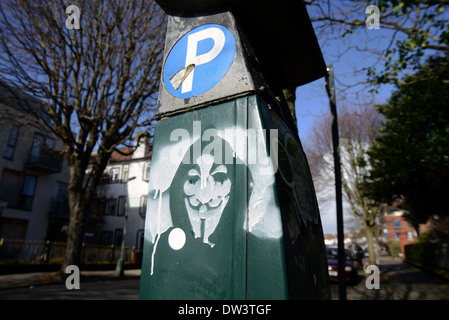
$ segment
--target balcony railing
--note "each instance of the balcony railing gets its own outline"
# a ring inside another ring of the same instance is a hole
[[[44,145],[40,145],[40,146],[32,148],[27,162],[25,167],[29,169],[34,169],[43,171],[47,173],[57,173],[61,172],[63,157],[57,152]]]

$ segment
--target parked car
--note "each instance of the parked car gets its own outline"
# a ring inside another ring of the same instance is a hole
[[[361,269],[363,265],[364,254],[364,250],[359,246],[355,244],[352,244],[348,246],[348,248],[352,254],[353,261],[355,262],[355,267]]]
[[[338,281],[338,247],[326,247],[326,251],[328,262],[328,269],[330,281]],[[345,249],[345,278],[347,283],[356,284],[358,281],[358,277],[357,268],[352,257],[352,253],[349,249]]]

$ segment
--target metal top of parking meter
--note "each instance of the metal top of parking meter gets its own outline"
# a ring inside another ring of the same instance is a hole
[[[175,16],[198,16],[211,14],[229,10],[235,17],[264,69],[266,75],[281,88],[300,86],[318,79],[326,75],[326,66],[308,14],[303,1],[280,0],[276,1],[264,0],[186,0],[182,1],[176,0],[155,0],[168,14]]]

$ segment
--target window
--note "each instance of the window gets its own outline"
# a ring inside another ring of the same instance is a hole
[[[55,140],[53,138],[49,137],[45,137],[45,145],[51,148],[55,148]]]
[[[120,168],[116,167],[115,167],[110,170],[110,181],[113,182],[119,182],[120,172]]]
[[[123,238],[123,229],[116,229],[115,232],[115,239],[114,243],[116,246],[120,246],[122,244]]]
[[[408,231],[407,234],[407,239],[410,240],[414,240],[414,236],[413,231]]]
[[[91,232],[86,232],[84,235],[84,243],[87,244],[94,244],[95,242],[95,234]]]
[[[13,126],[11,129],[9,137],[6,148],[4,152],[3,157],[6,159],[12,160],[14,155],[14,153],[18,138],[19,134],[19,127],[17,126]]]
[[[116,199],[112,198],[106,200],[105,211],[105,215],[115,215],[116,211]]]
[[[69,216],[68,193],[67,191],[68,185],[67,183],[57,181],[55,190],[54,195],[52,199],[50,211],[50,214],[62,217],[67,217]]]
[[[150,163],[145,163],[144,165],[143,180],[148,181],[149,181],[150,175]]]
[[[137,250],[141,250],[143,249],[144,239],[144,231],[143,229],[139,229],[137,232],[136,247]]]
[[[147,202],[147,195],[142,195],[140,199],[140,204],[139,213],[142,218],[145,218],[146,214]]]
[[[68,183],[57,181],[54,195],[56,197],[68,197],[68,193],[67,189],[68,187]]]
[[[394,218],[393,223],[394,228],[400,228],[401,226],[401,221],[397,219],[395,219]]]
[[[394,232],[394,236],[397,240],[398,239],[400,238],[399,233],[400,232]]]
[[[32,146],[31,147],[30,155],[29,158],[29,162],[34,162],[38,159],[40,159],[41,155],[42,154],[45,147],[52,148],[56,147],[55,146],[55,141],[51,137],[47,137],[40,133],[35,133]]]
[[[128,180],[129,174],[129,165],[128,167],[127,165],[123,167],[123,175],[122,180],[125,184]]]
[[[25,210],[32,210],[32,203],[34,198],[35,190],[37,182],[37,177],[35,176],[29,175],[25,175],[22,191],[21,195],[23,208]]]
[[[21,172],[5,168],[4,167],[2,174],[0,182],[0,200],[6,201],[8,203],[8,207],[15,208],[19,207],[20,203],[20,197],[22,185],[22,174]]]
[[[18,171],[7,169],[6,168],[3,170],[2,177],[0,183],[0,200],[8,201],[8,207],[18,209],[27,210],[31,211],[37,183],[37,177],[32,175],[24,174]]]
[[[111,245],[112,243],[113,235],[112,231],[106,231],[102,232],[100,240],[102,245]]]
[[[120,216],[124,216],[126,212],[126,196],[119,196],[118,201],[118,208],[117,215]]]

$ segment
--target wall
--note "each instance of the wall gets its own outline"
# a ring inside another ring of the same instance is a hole
[[[404,246],[416,242],[417,238],[417,234],[415,229],[408,221],[408,220],[401,216],[397,215],[385,216],[385,223],[387,231],[387,236],[388,240],[393,241],[399,241],[400,243],[402,255],[404,256],[405,252],[404,251]]]
[[[148,193],[148,181],[144,177],[144,173],[145,165],[150,162],[150,158],[145,158],[138,160],[110,164],[107,169],[114,167],[120,167],[120,177],[122,177],[123,171],[123,166],[129,166],[128,177],[129,181],[125,183],[120,182],[116,183],[111,183],[102,185],[99,192],[108,199],[112,197],[116,199],[118,208],[118,196],[126,196],[128,218],[126,232],[125,246],[134,247],[139,247],[138,233],[143,232],[145,215],[141,215],[140,211],[141,201],[141,197],[145,195],[145,200]],[[124,229],[125,216],[119,216],[116,211],[116,215],[104,215],[103,220],[102,232],[110,231],[114,234],[116,229]]]
[[[55,190],[58,181],[68,183],[69,179],[69,171],[67,166],[63,164],[61,172],[57,173],[51,173],[39,170],[31,169],[27,169],[25,165],[27,161],[36,129],[32,127],[21,127],[13,157],[11,160],[3,158],[3,153],[6,147],[12,125],[7,125],[3,124],[0,128],[0,180],[4,168],[15,170],[19,172],[26,173],[37,176],[37,181],[31,211],[8,208],[4,208],[2,214],[2,218],[9,219],[19,219],[27,224],[26,232],[23,240],[43,240],[47,237],[48,215]]]

